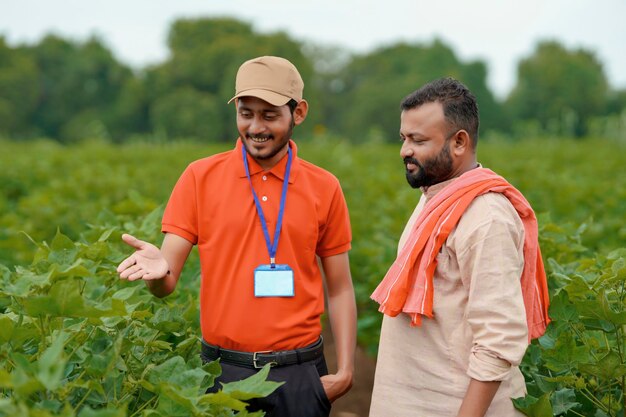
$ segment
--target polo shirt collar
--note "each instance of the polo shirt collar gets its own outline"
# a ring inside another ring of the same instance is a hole
[[[241,159],[243,143],[238,137],[234,151],[231,155],[231,158],[236,165],[238,174],[239,177],[246,178],[246,174],[242,159]],[[299,169],[299,160],[297,156],[297,145],[291,138],[289,141],[289,145],[292,151],[292,159],[291,170],[289,178],[289,183],[294,183]],[[264,172],[273,174],[281,180],[284,180],[285,171],[288,155],[286,154],[274,167]],[[248,154],[247,157],[251,177],[265,170]]]

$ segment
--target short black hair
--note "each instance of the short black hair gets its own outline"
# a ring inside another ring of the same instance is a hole
[[[424,85],[403,99],[400,106],[402,111],[410,110],[431,102],[438,102],[442,104],[445,119],[450,127],[459,130],[466,130],[471,138],[473,147],[476,148],[478,140],[479,118],[478,106],[475,97],[467,87],[456,79],[449,77],[434,80]]]

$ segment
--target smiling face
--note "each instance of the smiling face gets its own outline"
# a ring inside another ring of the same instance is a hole
[[[406,110],[401,113],[401,119],[400,136],[403,143],[401,148],[400,155],[406,167],[406,179],[413,188],[433,185],[445,181],[458,175],[458,168],[455,163],[451,151],[454,147],[453,138],[457,132],[450,133],[444,115],[442,105],[437,102],[431,102],[412,109]]]
[[[306,115],[307,106],[304,100],[300,102],[292,114],[288,105],[275,106],[261,99],[254,97],[245,96],[237,99],[237,126],[240,137],[248,153],[265,169],[269,169],[279,162],[287,152],[289,140],[294,126],[302,123]]]

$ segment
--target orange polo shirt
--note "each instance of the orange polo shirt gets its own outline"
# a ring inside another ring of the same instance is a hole
[[[284,350],[302,347],[315,342],[321,333],[320,317],[324,310],[324,296],[321,273],[316,257],[326,257],[347,252],[351,246],[351,233],[347,206],[338,181],[331,173],[297,157],[297,145],[290,140],[293,157],[281,232],[276,257],[276,264],[288,264],[294,271],[294,297],[254,297],[254,268],[269,263],[269,254],[243,163],[241,140],[237,140],[236,149],[193,162],[185,170],[176,184],[164,213],[161,231],[178,235],[198,246],[201,264],[200,314],[202,335],[206,342],[226,348],[243,351]],[[287,155],[270,170],[265,171],[248,155],[252,184],[262,205],[270,236],[273,241],[287,159]]]

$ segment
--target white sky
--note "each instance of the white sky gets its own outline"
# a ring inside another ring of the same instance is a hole
[[[436,36],[448,44],[463,61],[481,59],[488,64],[488,83],[496,95],[503,98],[515,84],[517,62],[532,53],[538,40],[556,39],[569,48],[582,47],[595,51],[613,88],[626,88],[626,0],[464,0],[377,0],[262,0],[0,0],[0,36],[4,36],[10,44],[37,42],[44,34],[51,32],[74,39],[84,39],[93,34],[100,36],[122,62],[137,68],[164,60],[167,56],[166,38],[169,25],[178,17],[232,16],[251,23],[260,32],[284,31],[297,40],[332,46],[342,46],[354,52],[367,52],[377,47],[400,41],[422,43],[431,42]]]

